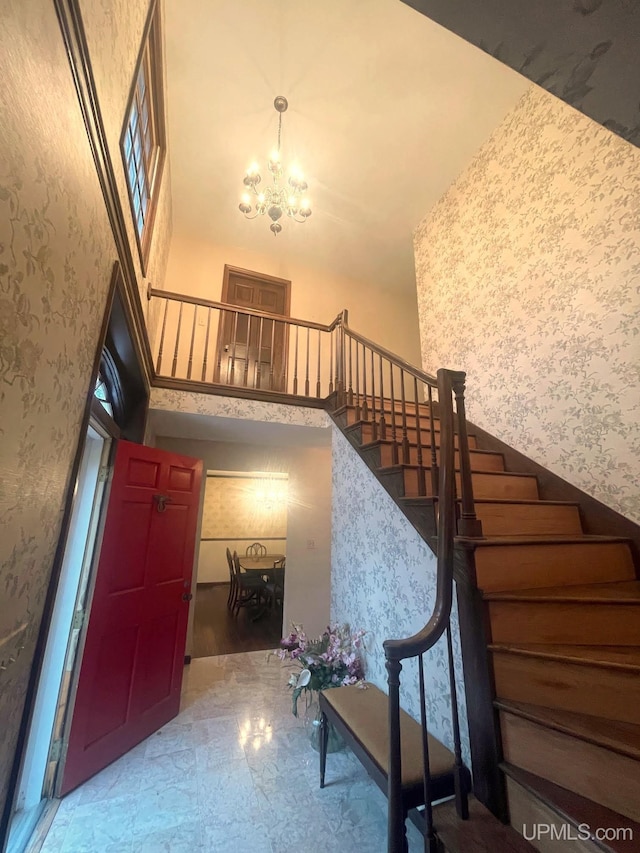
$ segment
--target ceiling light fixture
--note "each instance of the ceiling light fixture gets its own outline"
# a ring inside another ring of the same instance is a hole
[[[278,135],[277,148],[270,154],[268,168],[274,184],[261,190],[257,189],[261,181],[258,164],[254,163],[249,167],[243,181],[247,191],[243,194],[239,209],[249,220],[266,213],[272,221],[270,229],[276,237],[283,229],[279,221],[284,214],[298,222],[304,222],[312,214],[309,201],[305,194],[308,187],[302,173],[296,165],[290,169],[287,183],[280,184],[284,171],[280,158],[282,115],[288,108],[287,98],[278,95],[273,102],[278,115]],[[255,203],[255,211],[251,202]]]

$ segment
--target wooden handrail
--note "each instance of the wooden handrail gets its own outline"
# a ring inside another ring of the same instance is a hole
[[[456,530],[455,452],[452,395],[455,384],[463,382],[466,374],[439,368],[437,375],[440,409],[440,460],[439,513],[437,547],[437,572],[436,599],[431,617],[422,630],[409,638],[385,640],[383,646],[388,661],[399,661],[422,654],[433,646],[442,635],[449,623],[452,601],[453,571],[453,547]]]
[[[340,314],[328,325],[318,323],[260,311],[231,304],[214,301],[149,287],[148,294],[148,299],[155,297],[194,305],[209,308],[214,308],[243,315],[272,320],[289,325],[294,325],[325,332],[330,332],[340,324],[342,315]]]
[[[438,387],[438,382],[437,378],[430,375],[378,344],[365,337],[347,326],[344,322],[343,328],[353,340],[363,344],[409,374],[434,388]],[[342,315],[346,314],[343,310]]]

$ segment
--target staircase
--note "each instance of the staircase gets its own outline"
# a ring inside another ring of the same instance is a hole
[[[475,514],[482,526],[482,537],[457,537],[455,571],[459,594],[461,580],[474,588],[480,602],[480,622],[474,639],[484,645],[497,723],[497,756],[506,786],[511,823],[540,851],[640,851],[640,587],[629,539],[584,534],[578,502],[540,500],[536,475],[506,470],[503,454],[479,447],[476,435],[456,436],[455,455],[457,494],[461,495],[461,455],[468,446]],[[437,471],[440,431],[437,403],[371,396],[350,387],[331,415],[363,459],[434,551],[438,526]],[[601,838],[590,837],[589,831],[610,830]],[[461,609],[461,633],[468,629]]]

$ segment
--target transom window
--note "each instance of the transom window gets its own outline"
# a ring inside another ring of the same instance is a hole
[[[94,396],[112,418],[114,417],[113,402],[108,387],[102,372],[100,372],[97,379],[94,391]]]
[[[136,235],[144,274],[148,255],[166,143],[164,126],[161,66],[161,46],[156,8],[153,10],[136,71],[127,118],[123,132],[121,144]]]

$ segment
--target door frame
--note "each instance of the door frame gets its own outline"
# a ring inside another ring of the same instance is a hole
[[[9,779],[4,811],[0,817],[0,851],[6,850],[12,817],[16,810],[19,780],[23,769],[29,733],[33,718],[45,651],[50,629],[69,531],[76,487],[92,412],[97,411],[93,393],[100,369],[104,350],[111,338],[128,342],[127,356],[117,365],[122,375],[141,377],[144,397],[124,394],[124,408],[130,414],[131,431],[140,435],[139,440],[142,444],[148,409],[149,386],[141,355],[133,335],[135,324],[130,308],[120,263],[116,261],[113,267],[102,321],[98,337],[86,400],[80,423],[77,447],[70,472],[63,510],[59,537],[54,555],[51,574],[45,598],[42,618],[35,647],[32,667],[26,693],[24,707]],[[108,417],[105,412],[96,418],[104,428]]]
[[[226,264],[224,266],[221,302],[233,305],[228,300],[230,286],[229,282],[231,275],[239,275],[254,281],[258,284],[278,284],[284,286],[285,306],[285,313],[281,315],[268,315],[290,318],[291,288],[291,281],[282,278]],[[283,338],[283,388],[273,393],[287,393],[288,372],[289,339],[290,325],[285,323]],[[224,336],[225,318],[221,310],[219,319],[215,355],[215,364],[219,365],[224,344]],[[226,387],[236,387],[221,382],[218,375],[216,384],[222,384]],[[237,310],[242,311],[241,306],[235,306]],[[262,388],[259,390],[271,390]],[[269,312],[258,312],[266,314]]]

